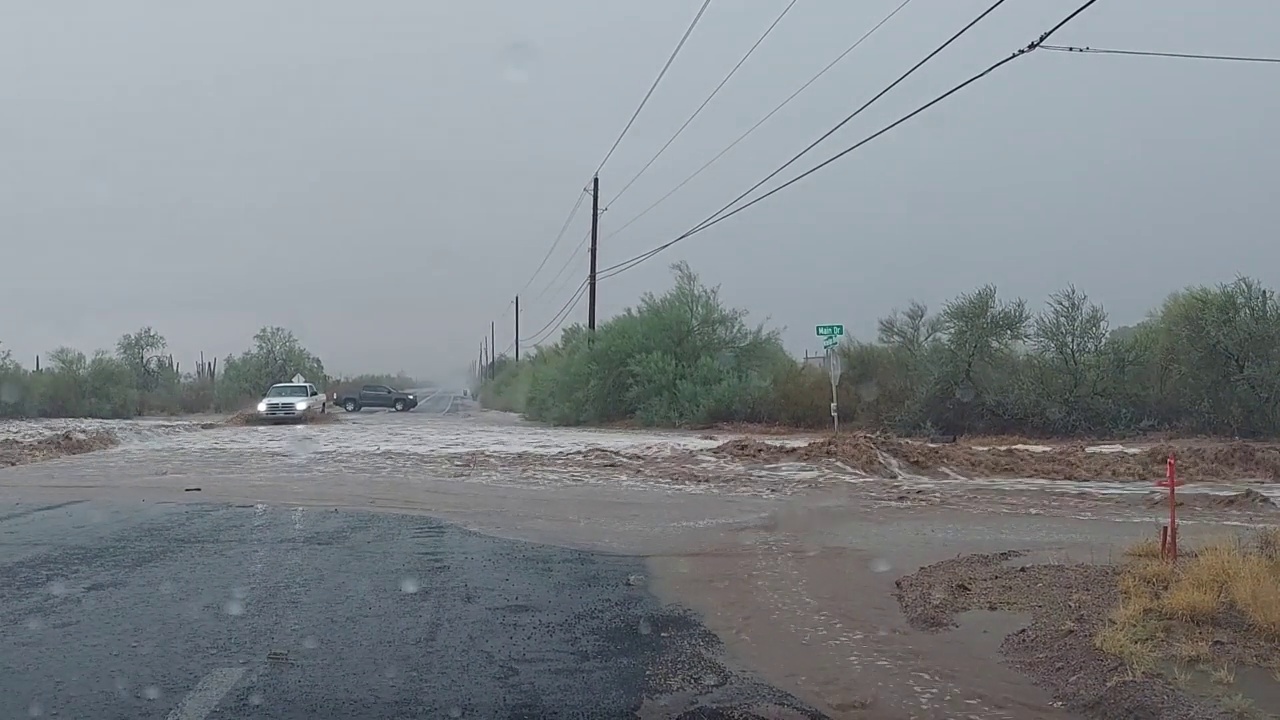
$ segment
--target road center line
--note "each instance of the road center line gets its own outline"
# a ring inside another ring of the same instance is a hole
[[[214,710],[221,699],[236,683],[246,671],[245,667],[218,668],[207,674],[176,708],[168,714],[167,720],[203,720]]]

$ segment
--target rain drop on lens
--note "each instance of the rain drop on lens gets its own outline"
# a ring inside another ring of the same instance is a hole
[[[228,616],[238,616],[244,614],[244,606],[243,602],[234,599],[227,602],[224,606],[224,610]]]
[[[57,597],[65,596],[68,592],[66,584],[61,581],[55,581],[49,584],[48,589],[50,593]]]
[[[28,711],[28,717],[34,718],[41,717],[44,713],[43,706],[38,700],[34,700],[29,704]]]
[[[652,627],[650,623],[647,619],[641,619],[639,623],[638,630],[639,634],[644,635],[649,635],[652,631]]]
[[[249,695],[248,700],[249,704],[254,706],[258,706],[263,704],[265,699],[262,693],[258,692],[254,692]]]
[[[314,636],[307,636],[302,642],[303,647],[309,649],[314,649],[318,647],[318,639]]]
[[[523,84],[529,81],[531,68],[537,56],[536,48],[522,41],[516,41],[509,44],[502,50],[500,60],[503,78],[508,82],[515,84]]]
[[[870,563],[870,568],[873,572],[880,573],[889,571],[892,567],[891,563],[887,559],[881,558],[874,558]]]
[[[149,700],[155,700],[161,698],[161,691],[156,685],[149,685],[144,690],[144,696]]]
[[[450,718],[462,718],[463,713],[460,707],[454,706],[449,709],[448,714]]]
[[[400,589],[402,592],[411,594],[419,591],[420,586],[417,580],[412,578],[405,578],[400,581]]]

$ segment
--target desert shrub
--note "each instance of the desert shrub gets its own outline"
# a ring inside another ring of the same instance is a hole
[[[875,342],[847,339],[838,349],[843,370],[837,390],[844,426],[914,435],[996,433],[1035,435],[1118,435],[1160,430],[1253,437],[1280,434],[1280,306],[1273,291],[1242,277],[1228,284],[1188,288],[1173,295],[1139,324],[1112,328],[1106,310],[1073,286],[1052,294],[1039,312],[1020,299],[1003,299],[994,286],[985,286],[951,300],[935,313],[915,301],[879,321]],[[478,388],[483,403],[561,425],[628,421],[651,425],[681,426],[728,421],[758,421],[819,428],[829,422],[830,387],[823,369],[803,366],[784,352],[775,332],[745,323],[746,312],[724,306],[717,288],[706,287],[685,264],[677,264],[673,287],[661,295],[646,294],[638,305],[601,324],[592,339],[581,325],[567,328],[558,341],[515,363],[499,357],[497,377]]]
[[[322,362],[299,344],[291,332],[282,328],[264,328],[254,336],[254,346],[239,357],[228,357],[222,376],[215,375],[212,364],[185,374],[167,351],[164,337],[147,326],[134,333],[126,334],[118,341],[115,353],[100,351],[90,357],[75,349],[61,347],[48,353],[39,369],[25,369],[6,352],[0,352],[0,417],[76,417],[121,418],[144,414],[172,414],[206,412],[217,409],[236,409],[260,395],[271,383],[290,380],[294,373],[301,373],[323,389],[326,381]]]

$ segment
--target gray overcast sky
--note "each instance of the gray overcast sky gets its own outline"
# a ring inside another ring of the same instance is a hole
[[[289,326],[338,373],[396,369],[428,374],[463,365],[544,254],[568,210],[701,3],[694,0],[598,1],[574,0],[163,2],[7,3],[0,31],[0,340],[22,360],[55,346],[111,347],[119,334],[149,323],[166,335],[178,356],[241,351],[262,324]],[[757,318],[785,327],[790,349],[816,348],[812,324],[842,321],[869,337],[876,317],[914,297],[931,305],[987,281],[1038,304],[1048,292],[1072,281],[1108,306],[1116,323],[1131,322],[1180,285],[1223,281],[1243,272],[1280,285],[1276,169],[1280,162],[1280,67],[1039,52],[1022,59],[808,180],[600,286],[601,313],[608,316],[668,282],[668,263],[682,258]],[[601,265],[619,261],[685,230],[802,148],[989,5],[989,0],[915,0],[881,31],[723,159],[653,212],[601,247]],[[692,172],[893,8],[898,0],[803,0],[680,139],[601,220],[606,235]],[[1102,0],[1053,39],[1062,44],[1280,56],[1280,5],[1273,0]],[[766,27],[788,0],[716,0],[602,175],[602,196],[609,199],[659,147]],[[1075,0],[1012,1],[812,154],[815,160],[846,145],[1031,40],[1080,3]],[[525,328],[536,329],[568,298],[587,261],[570,253],[587,230],[588,214],[584,212],[526,295]],[[570,258],[573,283],[531,299]],[[510,343],[509,312],[498,331],[499,347]],[[311,288],[298,288],[288,273],[309,273]]]

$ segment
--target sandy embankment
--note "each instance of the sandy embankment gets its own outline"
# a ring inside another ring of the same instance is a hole
[[[0,437],[0,467],[11,467],[108,449],[122,443],[121,432],[129,436],[128,430],[153,430],[159,432],[185,432],[229,426],[245,426],[267,424],[251,411],[243,411],[216,421],[171,421],[158,422],[153,419],[141,419],[134,421],[82,421],[73,419],[51,421],[13,421],[19,426],[9,437]],[[310,424],[327,424],[339,421],[337,414],[329,413],[305,417],[304,422]],[[44,426],[45,422],[53,424],[53,429]]]
[[[1115,444],[1056,443],[1051,445],[1001,444],[999,440],[978,443],[963,442],[932,444],[875,434],[854,433],[798,445],[786,445],[753,439],[731,440],[712,451],[722,455],[767,462],[839,460],[858,472],[874,477],[898,478],[905,472],[944,479],[958,475],[970,478],[1032,478],[1069,481],[1092,480],[1144,481],[1164,477],[1167,458],[1175,456],[1179,481],[1200,482],[1249,479],[1265,482],[1280,481],[1280,444],[1260,442],[1196,440],[1123,445]]]
[[[117,445],[119,440],[115,434],[107,431],[93,431],[81,432],[69,430],[34,439],[0,438],[0,467],[11,467],[71,455],[81,454],[104,449]]]

